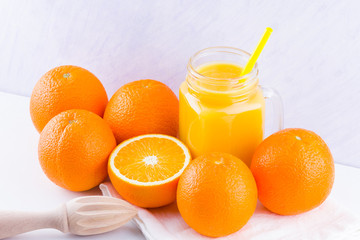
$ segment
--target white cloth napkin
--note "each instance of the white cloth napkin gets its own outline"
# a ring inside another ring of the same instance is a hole
[[[259,201],[255,213],[246,225],[239,231],[230,235],[219,239],[230,240],[241,239],[260,240],[277,240],[281,239],[292,240],[290,239],[321,240],[348,240],[355,239],[360,240],[360,218],[344,209],[331,199],[327,199],[320,207],[306,213],[294,216],[281,216],[270,212],[263,207]],[[148,209],[138,208],[138,215],[134,220],[137,225],[148,240],[178,240],[207,239],[213,239],[201,235],[196,232],[187,225],[182,218],[177,208],[176,203],[164,207],[153,209]],[[100,185],[103,195],[121,198],[109,181]]]

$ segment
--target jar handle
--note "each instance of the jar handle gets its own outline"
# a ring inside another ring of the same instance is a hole
[[[284,127],[284,120],[283,103],[281,98],[277,91],[271,88],[261,86],[262,92],[265,99],[269,101],[272,107],[274,117],[273,118],[273,122],[272,126],[274,131],[279,131],[283,129]]]

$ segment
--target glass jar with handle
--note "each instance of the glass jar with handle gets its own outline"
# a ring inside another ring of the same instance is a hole
[[[256,64],[249,74],[241,76],[241,72],[251,55],[243,50],[229,47],[212,47],[197,52],[188,62],[186,80],[181,84],[179,98],[180,102],[179,137],[189,148],[194,158],[202,154],[210,152],[225,152],[233,154],[250,166],[252,156],[256,148],[264,138],[265,100],[269,100],[273,108],[273,114],[275,130],[281,130],[283,126],[283,109],[280,96],[272,89],[259,86],[258,69]]]

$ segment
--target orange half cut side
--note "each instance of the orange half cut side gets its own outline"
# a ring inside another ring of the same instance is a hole
[[[149,134],[132,138],[123,142],[116,147],[110,156],[108,168],[109,175],[113,185],[120,195],[130,202],[138,206],[145,207],[157,207],[169,204],[175,200],[177,183],[180,176],[191,160],[190,152],[182,142],[175,138],[170,136],[158,134]]]

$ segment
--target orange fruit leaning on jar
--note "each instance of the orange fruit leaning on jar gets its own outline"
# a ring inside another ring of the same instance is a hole
[[[258,189],[259,199],[266,208],[275,213],[282,215],[293,215],[302,213],[310,210],[318,206],[323,203],[331,191],[333,184],[335,175],[333,158],[327,145],[318,135],[311,131],[297,128],[288,128],[280,131],[268,137],[260,144],[256,150],[251,163],[251,170],[255,178]]]

